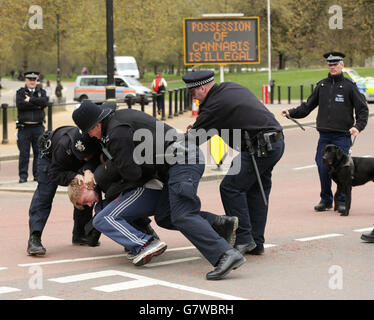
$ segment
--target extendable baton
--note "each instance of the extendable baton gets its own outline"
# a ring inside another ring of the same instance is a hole
[[[263,200],[265,206],[269,205],[268,204],[263,187],[259,172],[256,161],[254,155],[254,149],[250,139],[250,137],[247,131],[245,131],[245,141],[248,148],[249,152],[255,172],[259,186]]]
[[[292,121],[298,125],[304,132],[305,130],[305,129],[298,121],[291,117],[290,116],[289,114],[286,114],[286,118]]]

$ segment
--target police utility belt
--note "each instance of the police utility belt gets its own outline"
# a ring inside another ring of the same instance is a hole
[[[16,129],[24,129],[26,127],[32,127],[41,125],[44,123],[37,122],[33,123],[35,122],[22,122],[16,121]]]
[[[40,148],[42,157],[44,157],[51,158],[51,154],[52,150],[51,145],[52,147],[52,141],[53,131],[46,131],[38,138],[37,143],[38,147]]]
[[[257,157],[267,157],[268,153],[268,152],[272,151],[272,143],[285,139],[282,131],[272,131],[270,132],[260,132],[250,139],[253,146],[254,147],[258,146],[257,147]],[[247,151],[251,148],[245,140],[243,144],[242,142],[242,151]]]

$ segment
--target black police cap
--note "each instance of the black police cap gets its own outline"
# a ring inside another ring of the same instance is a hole
[[[35,71],[29,71],[24,73],[24,77],[31,80],[36,80],[39,76],[40,73]]]
[[[182,79],[186,84],[186,88],[190,89],[201,86],[210,82],[214,81],[214,72],[210,70],[199,70],[201,71],[197,71],[189,73],[183,76]]]
[[[89,100],[84,100],[80,106],[76,109],[74,111],[72,115],[73,120],[75,123],[83,133],[86,133],[94,127],[111,113],[114,111],[110,108],[102,108],[97,105]]]
[[[323,55],[323,56],[326,60],[327,64],[330,65],[338,63],[339,61],[343,61],[343,59],[345,56],[345,54],[340,52],[332,51],[333,52],[328,52]]]

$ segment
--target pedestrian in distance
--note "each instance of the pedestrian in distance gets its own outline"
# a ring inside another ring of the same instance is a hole
[[[48,98],[51,98],[52,94],[52,88],[50,82],[50,80],[47,80],[46,82],[46,86],[45,88],[46,94]]]
[[[192,95],[192,99],[197,99],[200,103],[198,116],[194,124],[188,128],[188,136],[196,135],[200,144],[216,134],[221,136],[230,147],[240,152],[233,160],[230,168],[220,185],[220,192],[223,205],[227,216],[239,217],[239,225],[236,235],[236,242],[234,247],[243,254],[248,253],[258,255],[264,253],[265,231],[267,217],[269,196],[272,184],[271,178],[273,168],[283,155],[284,149],[284,141],[282,127],[271,112],[260,102],[250,90],[238,84],[230,82],[224,82],[218,85],[214,80],[214,71],[202,70],[186,74],[182,78]],[[205,131],[205,136],[196,134],[201,130]]]
[[[48,98],[45,90],[37,87],[37,80],[40,73],[33,71],[24,73],[25,81],[25,86],[19,89],[16,94],[16,105],[18,113],[18,120],[16,124],[17,131],[17,145],[20,152],[19,155],[19,183],[23,183],[27,182],[28,176],[28,168],[30,156],[30,144],[33,152],[33,163],[32,170],[34,181],[37,181],[38,173],[38,159],[39,149],[37,145],[37,141],[44,131],[45,113],[44,109],[48,104]]]
[[[164,95],[167,87],[167,83],[165,79],[163,78],[162,77],[161,72],[157,72],[156,74],[156,78],[153,80],[152,85],[152,89],[157,95],[156,101],[157,101],[158,114],[160,115],[164,106]]]
[[[364,97],[359,91],[355,83],[350,79],[344,77],[342,72],[344,65],[343,59],[346,54],[336,51],[324,53],[329,72],[328,77],[318,82],[316,87],[308,99],[299,106],[295,108],[281,110],[281,115],[297,119],[307,117],[318,105],[318,111],[316,124],[319,137],[315,159],[317,165],[321,188],[320,195],[320,201],[314,208],[315,211],[324,211],[332,208],[333,200],[333,194],[331,188],[332,183],[329,175],[327,166],[322,162],[322,150],[328,144],[333,144],[339,146],[348,155],[350,149],[352,145],[351,136],[355,137],[367,126],[369,110]],[[345,194],[342,192],[338,199],[338,203],[334,203],[334,210],[342,214],[345,214]]]

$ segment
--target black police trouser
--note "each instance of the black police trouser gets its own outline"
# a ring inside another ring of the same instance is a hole
[[[220,258],[224,253],[232,248],[227,241],[218,235],[211,226],[217,217],[216,215],[206,212],[201,212],[201,203],[197,193],[198,185],[205,168],[205,166],[200,149],[195,146],[190,146],[185,164],[175,164],[170,167],[169,172],[169,180],[162,193],[160,201],[162,202],[156,210],[155,219],[158,225],[171,229],[175,229],[180,231],[202,254],[213,266],[216,266]],[[169,223],[166,222],[168,219],[166,212],[170,215]],[[170,204],[170,210],[166,209]]]
[[[53,199],[55,195],[58,186],[48,178],[48,171],[50,164],[50,160],[44,156],[39,156],[38,167],[39,172],[37,188],[34,193],[29,210],[29,226],[30,234],[36,231],[42,233],[51,211]],[[84,226],[92,218],[92,208],[86,207],[82,212],[74,207],[74,219],[73,236],[84,236]]]
[[[258,244],[262,244],[265,242],[264,235],[267,217],[268,207],[264,203],[251,158],[248,152],[241,152],[233,161],[229,170],[220,185],[221,198],[227,216],[237,216],[239,219],[239,226],[236,233],[236,245],[248,243],[254,241]],[[284,149],[284,141],[281,140],[276,142],[272,143],[272,149],[266,157],[257,157],[257,149],[255,157],[267,201],[268,201],[272,183],[271,179],[273,168],[283,155]]]
[[[22,179],[28,179],[28,170],[30,154],[30,144],[32,147],[34,157],[32,170],[34,178],[37,178],[38,174],[37,169],[39,150],[37,143],[38,138],[44,133],[44,127],[41,123],[40,125],[27,125],[23,128],[18,130],[17,138],[17,145],[20,152],[19,157],[19,177]]]

